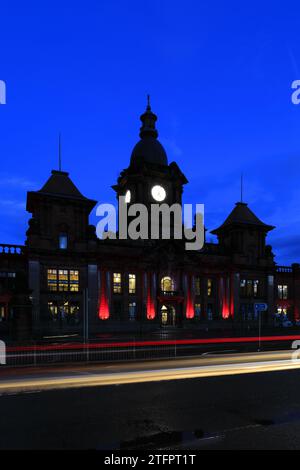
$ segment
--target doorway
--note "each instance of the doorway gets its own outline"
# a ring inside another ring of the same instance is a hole
[[[162,305],[161,310],[161,326],[164,327],[168,327],[172,326],[172,327],[176,326],[176,311],[174,306],[170,306]]]

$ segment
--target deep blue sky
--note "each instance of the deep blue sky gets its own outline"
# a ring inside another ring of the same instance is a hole
[[[300,78],[300,2],[266,1],[239,2],[227,1],[128,0],[58,1],[29,1],[1,2],[0,57],[0,79],[7,83],[7,105],[0,107],[0,217],[0,242],[23,243],[28,217],[25,211],[26,190],[39,190],[57,164],[58,132],[62,132],[63,165],[84,195],[105,202],[115,202],[115,196],[110,186],[115,183],[119,171],[128,166],[131,151],[138,138],[139,116],[145,108],[146,94],[151,93],[152,108],[157,113],[160,139],[168,152],[169,162],[175,159],[189,180],[185,190],[185,202],[205,203],[205,221],[208,229],[213,229],[223,221],[239,198],[240,172],[244,173],[246,201],[262,220],[277,227],[269,238],[277,254],[276,261],[281,264],[300,260],[300,107],[291,103],[291,81]]]

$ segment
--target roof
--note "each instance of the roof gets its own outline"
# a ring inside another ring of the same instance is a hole
[[[232,211],[221,226],[214,230],[210,232],[213,234],[217,234],[227,228],[233,225],[248,225],[263,229],[263,230],[268,231],[272,230],[275,226],[268,225],[262,222],[251,210],[246,203],[238,202]]]
[[[96,201],[87,198],[81,194],[81,193],[69,177],[69,175],[67,172],[52,170],[50,178],[46,182],[42,188],[38,191],[29,191],[27,194],[27,200],[26,211],[32,212],[35,201],[40,197],[45,196],[49,196],[57,198],[62,198],[71,199],[75,201],[80,201],[86,205],[91,209],[96,205]]]
[[[77,198],[86,199],[81,193],[69,177],[69,175],[67,172],[52,170],[50,177],[44,185],[38,192],[38,193],[58,195]]]

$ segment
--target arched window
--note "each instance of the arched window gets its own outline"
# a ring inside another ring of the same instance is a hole
[[[161,279],[161,290],[164,292],[173,292],[175,287],[174,282],[172,278],[168,276],[166,276]]]

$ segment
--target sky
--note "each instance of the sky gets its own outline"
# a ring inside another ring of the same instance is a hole
[[[244,200],[263,222],[277,226],[268,238],[279,265],[300,261],[300,106],[291,102],[291,83],[300,78],[300,3],[276,1],[237,1],[159,0],[143,1],[139,0],[33,1],[1,1],[0,56],[0,79],[6,82],[7,103],[0,106],[0,243],[23,243],[29,215],[25,210],[26,191],[40,189],[49,176],[52,169],[58,169],[58,133],[62,133],[62,165],[83,194],[100,202],[115,202],[115,195],[111,187],[115,183],[120,171],[128,166],[132,149],[137,141],[140,124],[139,117],[146,107],[146,94],[150,94],[153,111],[158,115],[159,138],[167,151],[169,162],[175,160],[189,181],[184,190],[184,203],[205,203],[205,224],[209,231],[220,225],[240,198],[240,174],[244,176]],[[95,223],[97,218],[92,214],[91,220]]]

